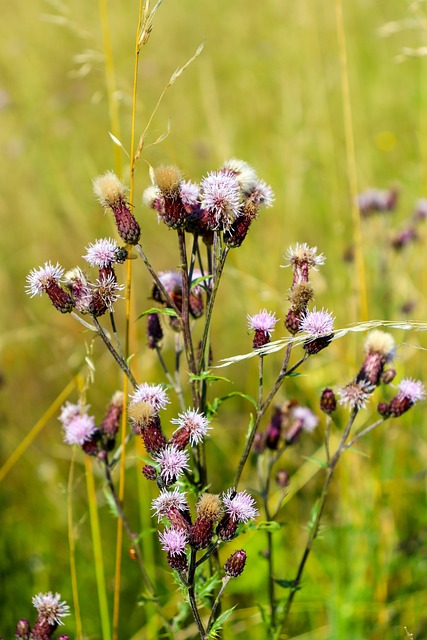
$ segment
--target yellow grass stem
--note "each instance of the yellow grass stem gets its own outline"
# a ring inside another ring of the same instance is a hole
[[[76,636],[77,640],[81,640],[83,636],[81,616],[79,601],[77,577],[75,558],[75,538],[73,518],[73,502],[72,504],[75,455],[76,448],[72,446],[72,454],[68,480],[67,493],[68,530],[69,555],[70,561],[70,569],[73,599],[73,612],[76,624]]]
[[[4,463],[0,469],[0,483],[25,452],[29,446],[46,425],[52,416],[56,414],[58,410],[76,386],[76,376],[66,386],[52,403],[42,416],[36,423],[29,432],[19,444],[14,451]]]
[[[358,189],[353,124],[347,59],[346,40],[343,18],[342,0],[335,0],[337,33],[340,64],[341,86],[343,105],[344,128],[345,132],[347,169],[351,201],[351,211],[353,226],[355,258],[357,273],[357,281],[359,304],[359,320],[364,321],[368,319],[367,291],[363,250],[363,241],[360,211],[357,201]]]
[[[92,460],[89,456],[85,456],[84,461],[85,461],[86,481],[88,499],[93,549],[94,550],[95,570],[97,584],[99,607],[101,622],[102,636],[103,640],[110,640],[111,636],[110,620],[109,618],[107,592],[105,578],[101,538],[95,485]]]
[[[130,183],[130,189],[129,202],[132,207],[134,195],[135,142],[136,102],[140,44],[140,37],[143,15],[142,0],[139,3],[138,22],[136,34],[132,108],[131,124]],[[113,622],[113,633],[112,640],[118,640],[120,601],[121,567],[123,538],[123,521],[119,518],[117,524],[116,549],[115,580]],[[122,418],[121,441],[121,452],[119,472],[119,501],[123,503],[125,492],[126,435],[127,417],[127,405],[126,400],[128,392],[128,381],[125,375],[123,383],[124,404]],[[126,289],[125,302],[126,306],[125,313],[125,356],[128,357],[129,351],[130,318],[131,304],[130,298],[131,292],[132,262],[128,259],[127,264]],[[146,7],[148,11],[148,2]]]
[[[110,32],[107,0],[99,0],[99,11],[102,29],[106,84],[111,132],[117,139],[120,139],[120,123],[117,96],[115,74]],[[122,171],[122,153],[120,148],[115,144],[113,144],[115,170],[118,176],[121,177]]]

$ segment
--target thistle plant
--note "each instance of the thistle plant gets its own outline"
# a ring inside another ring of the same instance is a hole
[[[231,578],[238,578],[252,558],[246,549],[228,550],[228,544],[249,528],[265,530],[266,542],[268,601],[263,606],[268,638],[277,638],[285,630],[291,606],[300,587],[304,569],[317,536],[334,471],[344,452],[391,417],[398,417],[426,396],[422,382],[404,378],[390,401],[378,403],[379,418],[367,426],[357,427],[357,417],[380,385],[391,386],[397,372],[390,367],[395,351],[393,336],[377,329],[366,340],[364,361],[351,381],[335,390],[326,387],[319,398],[321,412],[327,417],[324,432],[324,483],[310,520],[305,547],[294,577],[277,576],[273,533],[282,516],[282,503],[291,479],[283,465],[288,449],[320,427],[320,414],[285,394],[284,382],[331,344],[335,336],[333,313],[312,305],[315,293],[309,273],[324,264],[325,256],[303,242],[290,249],[285,258],[292,272],[284,326],[292,336],[286,343],[283,361],[271,388],[265,389],[265,365],[272,336],[279,322],[275,312],[264,310],[247,315],[247,329],[253,334],[252,353],[258,360],[258,393],[251,401],[254,409],[231,486],[212,486],[207,441],[217,436],[214,423],[226,398],[210,398],[210,384],[219,378],[211,372],[214,348],[210,333],[217,297],[229,253],[242,245],[261,209],[273,205],[273,192],[246,162],[232,158],[197,183],[184,181],[180,169],[166,165],[150,171],[152,183],[144,192],[143,203],[155,211],[160,222],[176,234],[178,271],[159,271],[147,258],[143,244],[156,241],[145,237],[127,198],[124,184],[110,171],[94,180],[94,192],[103,206],[111,209],[123,247],[109,237],[90,242],[83,257],[95,275],[78,266],[65,273],[62,267],[49,262],[29,273],[27,291],[31,296],[46,293],[57,310],[69,314],[100,337],[133,389],[126,397],[117,391],[108,403],[102,421],[90,414],[85,399],[88,388],[76,404],[66,402],[59,417],[67,444],[80,446],[85,455],[97,458],[118,517],[122,520],[141,570],[143,581],[157,608],[161,609],[152,578],[148,575],[139,544],[143,531],[134,531],[115,485],[114,470],[130,438],[141,438],[148,457],[140,469],[146,481],[157,484],[159,494],[152,502],[153,518],[158,522],[158,542],[183,593],[187,609],[171,623],[163,613],[164,631],[172,638],[178,624],[186,624],[192,615],[201,639],[216,637],[232,609],[221,612],[222,597]],[[142,313],[147,317],[146,348],[156,351],[165,381],[137,381],[117,331],[115,317],[120,311],[120,266],[137,256],[152,278],[151,296],[157,306]],[[247,489],[239,488],[251,453],[256,457],[259,504]],[[176,336],[172,369],[162,346],[167,333]],[[176,406],[176,417],[166,425],[163,414],[170,404]],[[123,414],[129,423],[120,444],[116,442]],[[348,409],[347,419],[335,418],[338,404]],[[280,499],[273,504],[271,490],[273,483],[280,488]],[[277,586],[288,591],[286,597],[278,597]],[[266,525],[255,524],[261,510]],[[332,445],[331,436],[334,428],[339,434]],[[264,432],[259,428],[268,419]]]
[[[92,384],[90,375],[75,401],[64,404],[59,416],[65,443],[97,463],[114,513],[126,531],[131,557],[139,563],[144,604],[155,609],[160,621],[157,635],[172,638],[182,626],[203,640],[217,637],[235,607],[222,610],[229,583],[240,576],[255,558],[243,535],[250,530],[265,540],[265,595],[260,607],[266,637],[273,640],[287,632],[291,608],[303,582],[304,571],[320,529],[324,510],[338,463],[353,446],[391,418],[398,418],[426,396],[422,381],[404,377],[392,394],[396,372],[391,366],[396,348],[391,335],[375,330],[366,339],[364,359],[357,373],[348,372],[349,382],[338,380],[320,393],[318,407],[292,396],[286,384],[291,377],[293,386],[309,360],[328,357],[323,352],[339,337],[333,314],[316,299],[311,274],[325,263],[325,256],[304,241],[289,249],[285,256],[289,288],[286,308],[277,301],[276,310],[250,309],[235,324],[250,331],[253,350],[244,356],[258,378],[254,396],[239,388],[217,398],[213,389],[219,380],[212,327],[218,309],[218,292],[226,272],[230,253],[240,248],[275,201],[272,189],[247,162],[232,157],[198,181],[185,179],[182,169],[170,163],[150,168],[141,203],[134,203],[135,166],[143,150],[146,129],[136,149],[134,99],[128,187],[112,169],[92,180],[95,197],[114,223],[117,237],[90,238],[81,255],[86,264],[66,268],[49,261],[29,272],[26,290],[31,297],[46,294],[57,311],[74,319],[92,336],[100,339],[125,379],[123,389],[106,398],[102,413],[88,405]],[[295,568],[277,566],[275,535],[284,521],[286,492],[293,481],[286,464],[287,453],[321,429],[325,456],[320,465],[324,480],[307,525],[307,536]],[[173,617],[165,609],[156,576],[150,575],[140,542],[149,533],[132,520],[124,495],[122,480],[126,463],[138,465],[148,489],[157,492],[151,504],[156,545],[164,552],[164,562],[182,592],[182,605]],[[151,301],[148,309],[137,309],[138,320],[146,322],[145,338],[134,349],[156,352],[163,379],[143,379],[129,349],[128,331],[117,330],[130,320],[121,300],[129,301],[131,260],[134,283],[143,271],[152,279],[145,295]],[[210,441],[221,447],[220,420],[224,403],[236,395],[250,403],[250,411],[239,416],[239,422],[247,427],[246,438],[240,441],[233,479],[214,476]],[[51,594],[35,596],[39,617],[32,631],[28,620],[18,622],[17,638],[40,640],[51,637],[69,607]],[[365,194],[358,205],[366,216],[378,211],[390,211],[396,204],[397,192]],[[174,234],[176,248],[165,271],[148,258],[149,248],[161,244],[158,236],[166,232]],[[149,37],[157,4],[150,13],[147,1],[138,26],[136,59]],[[378,399],[378,417],[367,425],[358,418],[381,386],[387,399]],[[120,637],[118,612],[120,571],[116,571],[113,639]],[[142,220],[150,211],[158,217],[158,235],[147,235]],[[143,461],[129,458],[133,440],[144,446]],[[287,336],[272,343],[280,328]],[[254,462],[256,471],[248,480],[250,462]],[[281,347],[284,352],[279,363],[275,355]],[[185,67],[173,74],[169,87]]]

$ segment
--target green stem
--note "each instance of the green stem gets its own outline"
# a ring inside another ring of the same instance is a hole
[[[107,348],[118,364],[130,381],[133,387],[135,388],[137,387],[137,383],[126,362],[117,352],[114,348],[104,330],[95,316],[92,316],[93,321],[98,333],[102,339]]]
[[[195,587],[194,583],[196,564],[196,550],[191,549],[190,563],[189,567],[187,580],[188,590],[188,594],[190,606],[194,619],[198,628],[201,640],[207,640],[207,635],[200,617],[197,606],[195,595]]]

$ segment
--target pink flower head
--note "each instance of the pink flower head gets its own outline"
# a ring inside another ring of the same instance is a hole
[[[297,243],[295,247],[296,248],[290,247],[285,255],[285,257],[290,264],[283,266],[291,266],[294,268],[299,267],[304,264],[317,271],[317,267],[323,265],[325,261],[325,256],[322,254],[317,255],[317,247],[311,247],[306,243]]]
[[[343,405],[348,406],[351,410],[355,409],[359,410],[365,407],[366,403],[375,388],[370,382],[363,380],[358,381],[352,381],[344,387],[339,389],[340,400],[339,403]]]
[[[251,191],[250,196],[253,200],[259,207],[263,206],[268,207],[272,207],[275,199],[274,193],[271,187],[263,180],[258,180]]]
[[[236,158],[232,158],[226,161],[225,161],[220,170],[229,174],[235,177],[244,193],[250,192],[254,187],[257,182],[257,175],[253,167],[245,161]]]
[[[257,314],[250,316],[249,314],[247,315],[248,327],[249,330],[258,331],[264,332],[266,334],[271,335],[278,320],[275,315],[275,313],[269,312],[265,309],[263,309]]]
[[[213,217],[213,226],[218,229],[227,229],[240,214],[241,206],[241,192],[239,184],[236,177],[227,172],[219,171],[209,173],[202,181],[200,186],[201,196],[201,206]]]
[[[95,297],[99,296],[103,303],[108,309],[112,310],[115,302],[122,297],[119,292],[124,289],[124,285],[119,285],[113,273],[107,275],[103,274],[95,283],[91,284]]]
[[[255,518],[259,513],[255,505],[255,500],[245,491],[236,493],[234,489],[230,489],[223,495],[222,499],[227,513],[233,521],[241,522],[245,523],[249,520]]]
[[[82,257],[93,267],[105,268],[116,261],[116,254],[118,247],[117,242],[113,239],[102,238],[98,240],[94,243],[90,243],[89,247],[86,248],[87,253]]]
[[[45,622],[48,624],[53,626],[58,625],[63,625],[62,618],[69,615],[69,607],[65,601],[61,601],[61,595],[58,593],[47,592],[49,593],[39,593],[32,598],[32,602],[38,613],[40,622]]]
[[[398,395],[409,400],[413,404],[418,401],[425,399],[426,395],[425,388],[423,384],[420,380],[416,380],[409,378],[403,378],[398,386]]]
[[[197,184],[190,181],[183,181],[180,186],[180,197],[183,205],[187,208],[196,207],[199,203],[199,196],[200,188]]]
[[[82,413],[74,416],[68,423],[63,425],[64,429],[64,440],[67,444],[72,445],[77,444],[82,445],[91,438],[96,428],[94,416],[90,416],[86,413]]]
[[[176,433],[181,429],[185,429],[189,431],[189,436],[191,445],[199,444],[207,434],[212,427],[209,424],[209,420],[201,413],[196,409],[188,409],[183,413],[178,415],[178,419],[172,419],[171,422],[178,425],[178,427],[174,433]]]
[[[152,501],[152,509],[160,522],[163,517],[167,517],[171,509],[176,509],[181,512],[189,509],[186,499],[186,493],[181,491],[176,487],[173,491],[169,491],[166,489],[162,489],[160,495]]]
[[[80,403],[74,404],[67,401],[61,408],[61,412],[58,419],[62,424],[64,428],[75,418],[85,412],[89,409],[88,405],[85,406]]]
[[[307,407],[297,406],[292,411],[294,418],[300,421],[302,429],[308,432],[312,432],[316,427],[319,421],[317,416]]]
[[[44,264],[44,266],[31,270],[27,277],[26,293],[32,297],[36,295],[41,295],[53,284],[60,285],[64,273],[64,269],[58,263],[54,266],[50,261]]]
[[[187,469],[189,469],[188,463],[189,459],[189,454],[183,450],[179,450],[174,444],[165,446],[155,457],[156,462],[160,463],[160,475],[165,482],[169,484],[173,482]]]
[[[163,532],[159,532],[160,541],[162,545],[162,549],[167,552],[172,556],[182,554],[185,550],[187,542],[187,535],[185,531],[181,529],[171,527],[167,529]]]
[[[131,397],[131,403],[136,404],[141,402],[145,402],[151,405],[153,409],[157,414],[160,409],[165,409],[167,405],[170,401],[166,392],[162,385],[153,385],[146,383],[137,386],[135,393]]]
[[[322,336],[326,336],[332,333],[334,329],[334,318],[330,312],[324,310],[318,311],[314,307],[313,311],[306,313],[300,323],[300,331],[307,332],[310,337],[317,338]]]

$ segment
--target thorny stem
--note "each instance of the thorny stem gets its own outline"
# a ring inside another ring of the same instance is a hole
[[[281,623],[282,630],[286,623],[293,601],[298,590],[303,572],[307,561],[313,546],[314,541],[317,536],[327,497],[330,483],[332,479],[336,466],[342,454],[347,447],[346,442],[358,412],[358,408],[353,408],[337,449],[332,457],[329,461],[323,486],[317,509],[315,518],[310,530],[306,545],[295,577],[292,583],[292,585],[284,610]]]
[[[196,563],[196,567],[200,565],[206,561],[212,554],[216,552],[220,544],[220,540],[217,540],[206,552]]]
[[[92,316],[93,321],[98,333],[102,339],[107,348],[130,381],[133,387],[135,388],[137,387],[137,383],[127,364],[124,359],[120,356],[114,348],[104,330],[95,316]]]
[[[215,600],[211,611],[207,626],[208,634],[215,621],[215,615],[223,594],[227,585],[231,578],[231,577],[227,575],[223,577],[221,587]]]
[[[189,601],[193,616],[196,623],[202,640],[206,640],[207,635],[200,617],[197,606],[195,595],[195,587],[194,583],[196,564],[196,553],[197,553],[195,549],[191,549],[190,563],[189,567],[187,580],[188,592]]]

